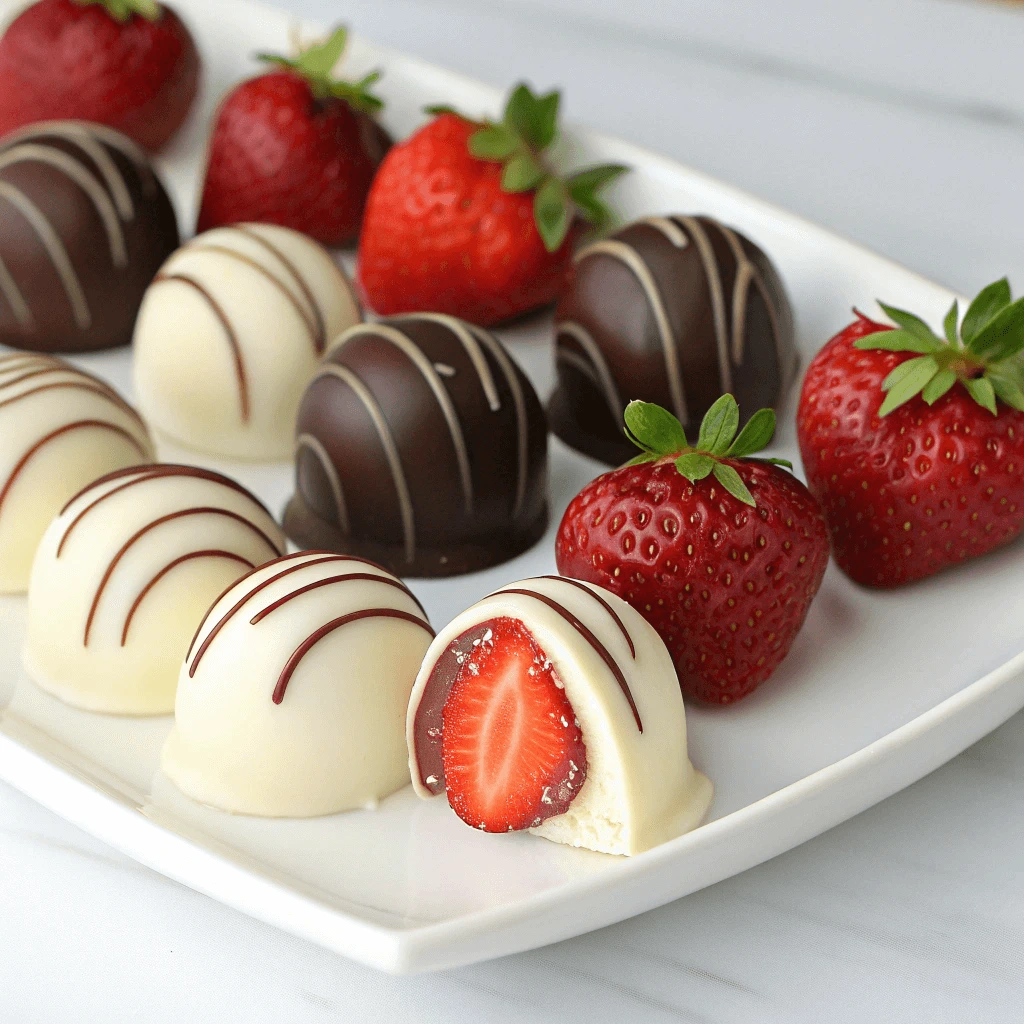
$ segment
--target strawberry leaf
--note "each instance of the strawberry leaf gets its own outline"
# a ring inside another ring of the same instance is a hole
[[[946,338],[952,346],[958,348],[960,344],[957,331],[959,320],[959,308],[958,301],[955,299],[944,321],[944,330]]]
[[[534,219],[541,237],[548,252],[555,252],[562,245],[568,232],[570,221],[570,206],[563,184],[559,179],[551,177],[547,179],[534,195]]]
[[[1001,375],[997,370],[989,371],[987,376],[992,384],[997,398],[1005,404],[1020,411],[1024,411],[1024,389],[1021,385],[1020,381],[1008,376]]]
[[[312,78],[328,79],[331,73],[341,57],[347,43],[347,37],[348,33],[346,27],[338,27],[328,38],[321,43],[312,45],[302,51],[297,61],[298,68]]]
[[[542,150],[547,148],[553,143],[557,133],[557,123],[560,100],[560,94],[557,90],[538,98],[535,105],[531,128],[531,135],[527,137],[537,149]]]
[[[953,370],[945,369],[938,372],[921,391],[922,398],[928,405],[932,405],[956,383],[957,377]]]
[[[774,411],[766,408],[758,411],[754,414],[733,442],[725,454],[729,457],[740,458],[752,455],[764,449],[770,442],[775,433],[776,420]]]
[[[880,350],[898,352],[908,351],[927,354],[936,352],[945,347],[941,341],[929,332],[928,338],[901,328],[876,332],[854,342],[854,347],[861,350]]]
[[[790,460],[773,457],[759,459],[757,461],[768,463],[768,464],[781,466],[791,470],[793,469],[793,465]]]
[[[978,333],[1001,311],[1010,304],[1012,297],[1008,279],[1004,278],[983,288],[970,305],[965,315],[961,329],[961,336],[968,346]]]
[[[720,464],[708,455],[698,452],[690,452],[680,456],[675,462],[675,466],[679,473],[692,482],[696,482],[705,478]]]
[[[133,15],[137,14],[149,21],[156,21],[160,15],[160,8],[156,0],[75,0],[83,6],[97,4],[104,7],[113,19],[121,23],[127,22]]]
[[[518,152],[505,163],[502,171],[501,184],[503,191],[511,193],[519,193],[528,191],[536,187],[545,178],[545,172],[539,161],[528,153]]]
[[[535,117],[536,100],[528,85],[521,83],[512,90],[506,105],[503,120],[508,129],[521,138],[529,140],[531,136]]]
[[[1006,306],[972,337],[967,348],[976,355],[981,356],[988,362],[999,362],[1012,356],[1024,349],[1024,297],[1016,302]]]
[[[489,124],[479,129],[470,136],[468,143],[470,153],[476,158],[491,161],[502,161],[511,156],[518,148],[520,144],[519,138],[509,129],[504,124],[494,125]]]
[[[713,473],[716,479],[731,495],[749,506],[756,507],[756,503],[749,490],[736,470],[732,467],[720,462],[714,465]]]
[[[908,401],[923,390],[939,370],[938,362],[931,356],[922,356],[902,363],[891,372],[883,382],[882,387],[887,393],[884,401],[878,411],[878,415],[883,417]]]
[[[716,456],[722,456],[727,452],[736,434],[739,422],[739,410],[735,399],[730,393],[722,396],[710,407],[701,424],[697,446],[698,450]]]
[[[673,454],[684,451],[689,447],[682,424],[671,412],[656,404],[633,400],[626,408],[624,415],[627,433],[637,446],[658,455]]]
[[[970,394],[975,401],[993,414],[997,416],[996,397],[993,385],[986,377],[965,380],[964,384]]]
[[[625,467],[631,467],[655,461],[660,457],[652,452],[643,452],[625,463]]]
[[[911,313],[888,305],[879,300],[878,304],[890,319],[905,331],[926,341],[938,343],[930,328],[922,319]]]
[[[449,115],[453,115],[459,117],[464,117],[458,110],[450,105],[444,104],[425,105],[422,109],[424,113],[434,116]]]

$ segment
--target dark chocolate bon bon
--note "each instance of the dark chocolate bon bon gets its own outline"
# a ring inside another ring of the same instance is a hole
[[[538,541],[547,523],[547,428],[543,409],[528,379],[492,334],[454,318],[435,314],[416,314],[353,327],[338,338],[306,392],[299,411],[296,442],[296,493],[285,512],[285,532],[300,545],[357,554],[382,564],[400,576],[446,576],[479,570],[515,557]]]
[[[584,248],[577,254],[574,278],[556,310],[556,353],[558,386],[547,409],[553,431],[570,446],[609,464],[622,464],[637,453],[623,433],[623,411],[629,400],[653,401],[673,411],[686,428],[696,428],[710,405],[725,392],[735,395],[742,410],[777,406],[796,375],[797,363],[791,307],[777,272],[763,251],[738,232],[708,217],[669,216],[646,218],[630,224],[612,236]]]
[[[107,127],[86,122],[56,121],[36,124],[0,139],[0,343],[17,348],[49,352],[83,352],[128,344],[144,291],[167,256],[179,245],[174,209],[146,154],[130,139]]]

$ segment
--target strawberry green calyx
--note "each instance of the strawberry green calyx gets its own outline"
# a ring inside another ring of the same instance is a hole
[[[732,496],[751,506],[756,502],[735,468],[721,460],[750,458],[770,443],[775,431],[775,413],[770,409],[762,409],[755,413],[739,433],[739,409],[734,396],[727,394],[719,398],[703,417],[696,446],[689,446],[682,424],[674,415],[656,404],[639,401],[631,401],[624,412],[626,436],[643,451],[626,465],[632,466],[672,458],[678,472],[693,483],[712,475]],[[788,460],[769,458],[762,461],[792,469],[792,465]]]
[[[105,8],[113,19],[122,23],[129,21],[133,15],[138,15],[150,21],[155,21],[160,17],[161,11],[159,4],[154,0],[74,0],[82,6],[100,5]]]
[[[611,210],[597,193],[630,168],[622,165],[601,165],[579,171],[565,177],[557,175],[546,166],[543,155],[557,137],[560,94],[557,90],[538,96],[524,82],[512,89],[501,122],[486,121],[469,138],[469,149],[474,158],[502,164],[501,188],[508,193],[534,192],[534,219],[547,251],[554,252],[563,244],[575,216],[581,217],[597,230],[605,228],[612,219]],[[459,114],[452,108],[444,105],[425,108],[431,114]]]
[[[911,313],[879,303],[884,312],[898,325],[897,329],[868,335],[854,343],[857,349],[920,353],[916,358],[907,360],[895,368],[881,384],[886,396],[877,414],[883,417],[919,394],[928,405],[933,404],[959,382],[977,403],[994,415],[998,415],[997,399],[1013,409],[1024,411],[1024,361],[1018,356],[1024,349],[1024,297],[1013,303],[1009,282],[1004,278],[984,288],[970,305],[958,330],[959,306],[955,300],[944,321],[944,337],[937,336],[923,320]]]
[[[326,40],[303,49],[296,58],[291,58],[270,54],[258,54],[257,59],[284,67],[296,72],[308,81],[315,97],[319,99],[338,98],[346,101],[352,107],[365,113],[373,114],[381,110],[385,104],[380,98],[372,94],[371,89],[381,77],[380,71],[373,71],[354,83],[333,78],[332,73],[346,46],[348,33],[346,27],[338,27]]]

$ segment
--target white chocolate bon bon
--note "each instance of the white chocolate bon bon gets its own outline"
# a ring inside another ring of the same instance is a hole
[[[179,666],[198,625],[215,597],[246,571],[282,555],[285,539],[269,512],[245,488],[220,474],[187,466],[153,465],[117,472],[100,479],[72,499],[45,532],[33,563],[28,595],[28,633],[24,659],[27,672],[43,689],[80,708],[111,713],[143,715],[168,713],[173,709]]]
[[[248,460],[286,459],[292,456],[296,416],[304,389],[316,371],[324,348],[336,335],[361,320],[359,307],[347,278],[326,249],[301,233],[280,226],[252,223],[206,231],[176,251],[163,266],[144,296],[134,335],[134,375],[140,409],[157,431],[190,448]]]
[[[423,609],[401,581],[377,565],[352,556],[310,551],[284,557],[248,574],[217,601],[202,624],[182,667],[175,709],[175,724],[163,751],[163,771],[188,797],[231,812],[274,817],[309,817],[370,805],[409,783],[404,719],[413,682],[433,635]]]
[[[434,640],[423,663],[410,702],[407,726],[410,766],[416,792],[423,798],[446,793],[444,735],[445,705],[455,688],[480,675],[474,660],[480,644],[494,643],[489,624],[511,620],[522,625],[547,658],[545,665],[571,705],[585,750],[586,764],[571,763],[566,782],[542,798],[558,810],[530,830],[553,841],[619,855],[636,854],[691,830],[702,820],[712,800],[712,783],[693,768],[688,756],[684,707],[671,657],[653,628],[626,602],[597,586],[561,577],[540,577],[508,585],[457,616]],[[575,724],[563,718],[562,725],[569,730]]]
[[[74,494],[100,476],[128,466],[151,462],[156,457],[148,433],[137,413],[107,384],[57,358],[31,354],[0,356],[0,593],[21,593],[27,589],[33,556],[47,526]]]

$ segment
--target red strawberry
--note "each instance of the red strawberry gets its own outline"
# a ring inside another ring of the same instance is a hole
[[[504,832],[529,828],[566,809],[569,790],[579,790],[586,776],[586,751],[574,713],[548,659],[521,621],[511,618],[499,618],[483,624],[490,631],[462,665],[444,705],[442,752],[448,803],[467,824],[489,832]]]
[[[274,223],[298,230],[329,246],[341,246],[357,237],[370,182],[391,141],[373,116],[384,104],[368,90],[381,76],[375,71],[356,83],[341,82],[330,76],[346,44],[347,30],[339,28],[322,44],[306,49],[294,60],[267,55],[260,57],[283,68],[241,83],[223,100],[214,125],[197,231],[248,220]]]
[[[798,411],[799,442],[809,486],[825,508],[836,562],[854,580],[868,586],[893,587],[934,574],[943,568],[987,552],[1017,537],[1024,522],[1024,370],[1019,353],[1024,347],[1024,299],[1012,304],[1009,286],[1005,279],[983,290],[968,309],[958,336],[958,307],[955,302],[945,321],[945,339],[940,339],[915,315],[879,303],[900,329],[895,330],[861,316],[823,347],[807,370]]]
[[[14,20],[0,39],[0,136],[35,121],[73,119],[109,124],[152,151],[160,148],[177,130],[188,113],[196,92],[200,63],[193,39],[174,11],[151,0],[39,0]]]
[[[537,98],[524,84],[512,92],[501,124],[471,122],[447,108],[431,108],[441,115],[392,150],[383,163],[370,191],[359,249],[359,282],[369,304],[382,315],[413,311],[445,312],[487,327],[553,301],[562,290],[570,272],[576,221],[583,219],[600,228],[610,215],[596,192],[626,169],[618,166],[594,167],[561,180],[545,166],[544,152],[555,138],[559,95],[556,91]]]
[[[684,696],[724,705],[748,695],[773,672],[789,651],[823,579],[828,559],[828,529],[817,502],[797,478],[777,467],[783,460],[746,458],[765,447],[774,433],[775,415],[767,408],[756,413],[736,438],[739,415],[734,397],[725,394],[705,415],[696,449],[689,446],[679,420],[657,405],[633,401],[624,412],[628,435],[645,453],[625,466],[596,478],[570,503],[556,537],[556,560],[560,573],[601,585],[628,601],[654,626],[672,654]]]

